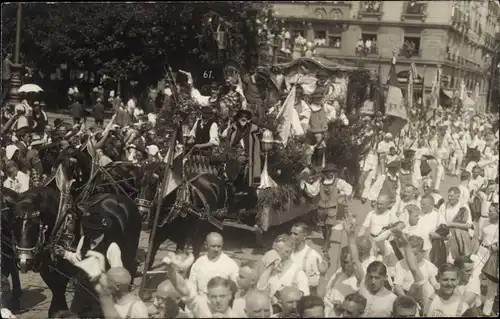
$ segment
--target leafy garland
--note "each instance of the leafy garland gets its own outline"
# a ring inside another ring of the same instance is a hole
[[[265,189],[259,191],[257,207],[260,213],[264,207],[268,207],[278,214],[284,214],[290,209],[290,203],[297,202],[300,196],[300,175],[304,168],[308,167],[307,156],[305,150],[307,146],[304,137],[292,137],[285,148],[282,144],[277,144],[268,152],[268,172],[271,178],[277,182],[278,186]]]
[[[288,211],[290,207],[290,203],[293,203],[297,201],[299,197],[299,189],[298,185],[293,185],[285,184],[277,187],[273,187],[262,190],[259,191],[257,204],[258,218],[260,218],[260,214],[265,208],[269,208],[275,213],[280,214],[284,214]]]
[[[188,124],[194,122],[199,111],[199,108],[196,102],[191,99],[187,94],[181,93],[179,96],[179,101],[175,104],[163,107],[158,114],[156,127],[162,149],[167,149],[169,137],[172,136],[175,124],[180,123],[184,123]]]

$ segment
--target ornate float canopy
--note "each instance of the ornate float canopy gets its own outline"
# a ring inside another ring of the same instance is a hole
[[[303,57],[298,59],[297,59],[287,63],[278,64],[277,66],[281,68],[286,72],[287,70],[302,66],[308,68],[306,69],[311,70],[315,68],[333,72],[346,72],[358,70],[360,68],[339,63],[333,61],[322,57]]]

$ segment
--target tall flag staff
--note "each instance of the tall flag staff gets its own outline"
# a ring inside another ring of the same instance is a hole
[[[379,62],[377,80],[376,102],[376,112],[380,112],[385,115],[384,98],[384,91],[382,83],[382,67],[381,60],[382,56],[379,56]]]
[[[459,100],[463,103],[464,100],[465,102],[465,95],[463,94],[466,94],[465,89],[465,83],[463,79],[462,80],[461,78],[462,69],[460,67],[458,70],[458,79],[461,79],[461,86],[460,87],[459,96]],[[464,45],[466,32],[462,29],[462,36],[460,42],[460,46],[457,50],[455,54],[455,60],[458,61],[460,51],[461,51]],[[455,103],[454,107],[455,107],[457,111],[459,106],[458,104],[458,100],[454,98],[454,103]],[[461,25],[464,25],[465,23],[464,17],[462,17],[460,23],[461,21]]]
[[[425,123],[431,120],[435,117],[436,110],[438,109],[440,102],[441,82],[442,72],[441,65],[438,65],[437,68],[436,75],[433,84],[431,92],[431,96],[430,103],[431,103],[430,108],[427,113],[426,119]],[[431,112],[432,110],[432,115],[428,116]]]
[[[396,51],[393,51],[393,57],[389,73],[389,77],[387,82],[388,88],[387,95],[385,103],[385,112],[387,119],[385,124],[384,131],[390,133],[394,136],[398,136],[402,128],[406,125],[408,118],[403,96],[401,88],[399,88],[396,69],[395,65],[396,61]]]
[[[426,65],[424,65],[423,69],[421,85],[422,87],[422,91],[421,96],[422,102],[421,107],[418,111],[418,119],[420,120],[425,118],[425,116],[427,108],[426,106],[427,106],[425,90],[425,79],[426,69]]]
[[[157,227],[159,221],[159,217],[162,205],[163,195],[168,186],[170,180],[171,180],[170,176],[173,172],[172,169],[176,143],[177,139],[177,135],[179,131],[178,127],[180,120],[176,122],[170,142],[169,150],[168,151],[165,160],[166,165],[165,169],[165,173],[162,182],[161,188],[159,192],[158,204],[156,205],[156,209],[153,222],[149,239],[148,249],[145,261],[144,267],[148,266],[152,257],[152,249],[156,233]],[[145,267],[142,274],[142,278],[139,290],[139,295],[142,299],[144,296],[143,294],[145,286],[148,273]]]

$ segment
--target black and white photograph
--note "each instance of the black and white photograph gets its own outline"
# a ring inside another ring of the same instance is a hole
[[[411,1],[250,1],[6,2],[1,4],[2,95],[0,113],[1,317],[14,319],[71,318],[139,319],[146,318],[317,318],[496,317],[499,313],[499,173],[500,51],[500,0]]]

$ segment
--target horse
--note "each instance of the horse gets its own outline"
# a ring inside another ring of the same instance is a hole
[[[24,273],[31,271],[39,272],[42,278],[51,291],[53,296],[48,313],[50,318],[58,311],[68,309],[65,294],[68,280],[82,272],[66,260],[56,256],[55,251],[55,246],[61,246],[68,250],[74,250],[81,238],[81,224],[80,219],[83,214],[109,214],[116,226],[109,230],[105,235],[111,237],[119,246],[122,252],[122,259],[124,267],[134,276],[137,268],[136,257],[140,234],[140,215],[134,202],[127,197],[114,194],[102,194],[91,196],[84,202],[72,204],[70,200],[66,210],[59,217],[59,204],[61,197],[61,192],[51,185],[31,189],[20,196],[15,207],[15,215],[10,222],[14,225],[14,234],[13,238],[16,261],[20,269]],[[96,307],[100,306],[97,300]]]
[[[177,189],[161,199],[161,205],[160,219],[152,245],[149,249],[153,252],[149,264],[145,265],[144,270],[149,269],[161,244],[168,239],[176,243],[178,251],[184,249],[188,238],[192,239],[193,254],[196,258],[200,255],[206,235],[213,231],[221,231],[223,218],[236,213],[241,209],[253,209],[257,203],[256,189],[251,189],[243,197],[237,196],[234,188],[230,182],[212,173],[202,173],[187,178]],[[154,212],[158,202],[150,208]]]
[[[19,195],[15,191],[2,187],[1,197],[2,201],[2,230],[1,253],[2,251],[1,266],[2,276],[7,277],[11,276],[12,285],[11,296],[8,308],[12,311],[16,312],[20,310],[20,298],[22,294],[22,290],[20,281],[19,272],[16,265],[14,257],[14,249],[12,241],[13,234],[12,225],[9,221],[12,220],[13,213],[15,204]]]

